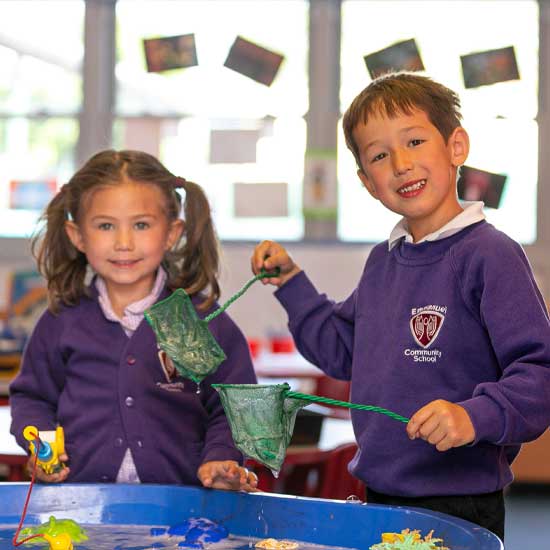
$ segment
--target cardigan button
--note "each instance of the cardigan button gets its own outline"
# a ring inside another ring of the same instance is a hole
[[[134,404],[134,398],[130,396],[129,396],[125,398],[125,403],[127,407],[132,407]]]
[[[123,439],[119,437],[115,439],[115,446],[117,447],[121,447],[123,443]]]
[[[134,365],[136,362],[136,358],[134,356],[130,355],[128,355],[126,359],[127,364],[130,365]]]

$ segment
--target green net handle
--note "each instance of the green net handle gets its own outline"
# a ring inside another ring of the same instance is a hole
[[[319,403],[323,403],[352,409],[370,411],[379,413],[404,423],[408,423],[410,419],[384,408],[370,405],[365,405],[352,403],[319,396],[313,395],[290,391],[284,393],[286,397],[306,400]]]
[[[231,297],[218,309],[213,312],[209,315],[204,318],[204,321],[207,323],[214,319],[228,308],[232,303],[243,295],[247,291],[250,286],[258,280],[266,278],[277,277],[280,275],[280,269],[278,268],[271,272],[266,272],[263,268],[257,275],[252,278],[236,293]]]

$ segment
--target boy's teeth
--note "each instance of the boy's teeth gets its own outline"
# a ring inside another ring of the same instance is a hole
[[[426,180],[422,180],[412,185],[402,188],[397,191],[400,193],[404,193],[412,191],[417,190],[424,186],[426,182]]]

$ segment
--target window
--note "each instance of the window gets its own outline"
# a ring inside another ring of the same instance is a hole
[[[83,54],[83,33],[84,1],[38,1],[0,1],[0,122],[0,236],[22,237],[31,235],[42,208],[56,188],[72,174],[74,150],[78,136],[77,118],[82,99],[81,94],[82,81],[80,71]]]
[[[302,237],[301,196],[306,138],[305,115],[308,109],[307,60],[308,2],[301,0],[265,0],[261,2],[219,0],[182,2],[119,0],[117,4],[118,44],[119,57],[116,70],[119,87],[117,102],[116,148],[140,148],[158,156],[172,172],[199,183],[208,193],[219,235],[225,239],[257,239],[268,233],[278,238],[297,239]],[[225,67],[224,63],[233,42],[238,36],[285,57],[271,86],[267,86]],[[155,73],[147,73],[142,39],[194,34],[198,66]],[[287,214],[257,217],[235,215],[242,209],[235,202],[237,184],[259,184],[280,183],[287,194]],[[234,139],[233,158],[216,155],[215,139]]]
[[[536,240],[536,209],[538,169],[538,125],[536,121],[538,110],[538,5],[536,1],[496,1],[480,0],[458,1],[370,1],[346,0],[342,6],[341,97],[342,111],[370,81],[363,56],[407,39],[415,38],[428,75],[459,93],[462,102],[463,124],[471,138],[471,150],[467,165],[484,170],[508,175],[499,209],[486,209],[487,219],[520,243],[529,244]],[[338,232],[341,239],[351,241],[378,241],[386,239],[398,218],[369,196],[358,181],[353,157],[346,147],[340,127],[338,150],[339,203],[340,209]],[[500,48],[514,46],[521,79],[469,89],[464,88],[460,59],[461,55]]]

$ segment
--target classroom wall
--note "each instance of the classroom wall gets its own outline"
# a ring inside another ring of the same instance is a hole
[[[368,245],[341,245],[330,243],[308,244],[296,243],[288,245],[288,249],[297,264],[305,270],[318,289],[336,301],[343,300],[353,291],[361,275],[367,256],[372,247]],[[275,287],[257,282],[239,299],[230,306],[229,313],[236,320],[247,336],[260,337],[268,336],[272,333],[287,333],[286,322],[286,315],[273,294]],[[223,247],[223,263],[224,267],[221,278],[223,293],[222,299],[226,300],[241,288],[245,282],[253,276],[250,267],[250,257],[255,243],[240,244],[230,243]]]
[[[296,262],[307,271],[309,276],[320,289],[336,300],[344,299],[351,293],[361,274],[366,258],[371,247],[367,245],[341,245],[334,243],[307,244],[295,243],[288,246]],[[286,318],[276,299],[272,296],[274,288],[257,282],[239,299],[230,306],[228,312],[236,321],[247,336],[262,338],[273,333],[286,333]],[[224,243],[222,247],[222,269],[221,274],[222,302],[226,301],[246,283],[253,275],[250,268],[250,257],[255,243]],[[2,239],[0,253],[0,289],[5,289],[5,277],[10,270],[32,268],[34,264],[30,256],[29,240],[21,239]],[[0,290],[0,310],[5,298]]]
[[[360,277],[367,257],[373,245],[363,244],[322,243],[290,243],[287,247],[297,264],[305,270],[318,289],[337,301],[345,299],[354,289]],[[265,338],[273,334],[287,334],[286,317],[280,305],[273,295],[274,287],[255,282],[245,294],[231,305],[228,312],[248,337]],[[222,303],[226,301],[244,285],[253,275],[250,268],[250,259],[255,243],[232,243],[222,243],[222,267],[220,280],[222,288]],[[30,257],[29,242],[23,239],[2,239],[2,246],[0,252],[0,288],[4,288],[3,277],[9,270],[35,266]],[[547,271],[547,257],[527,251],[540,287],[547,301],[550,302],[550,275]],[[0,290],[0,310],[2,307],[3,298]]]

